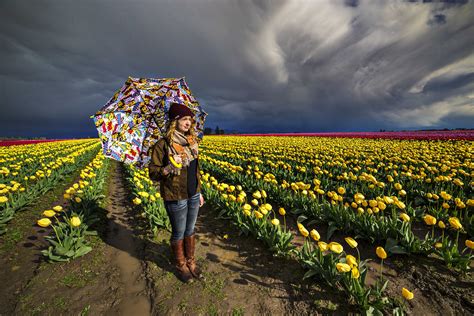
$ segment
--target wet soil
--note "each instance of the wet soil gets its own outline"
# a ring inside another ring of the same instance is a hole
[[[175,315],[180,314],[203,315],[303,315],[319,313],[328,314],[336,311],[346,314],[351,308],[339,291],[313,281],[301,281],[305,271],[293,260],[273,257],[264,247],[264,245],[250,236],[239,235],[239,231],[226,220],[216,219],[217,212],[205,204],[200,210],[196,226],[196,260],[203,270],[205,280],[184,284],[177,279],[174,272],[169,244],[170,233],[162,230],[146,250],[146,258],[149,263],[149,274],[153,281],[155,306],[153,315]]]
[[[81,166],[77,171],[61,179],[55,188],[39,198],[35,203],[27,206],[17,212],[11,222],[8,223],[7,232],[0,237],[0,265],[2,269],[0,276],[0,315],[11,315],[17,306],[19,296],[36,273],[42,260],[40,252],[47,243],[44,237],[50,234],[52,228],[43,228],[36,225],[36,221],[42,217],[43,211],[57,205],[66,206],[66,202],[63,197],[64,190],[79,179]]]
[[[94,251],[68,263],[46,263],[38,253],[46,246],[43,237],[49,230],[33,227],[40,211],[26,212],[11,224],[24,230],[18,237],[11,236],[2,241],[1,263],[7,272],[0,275],[0,315],[231,315],[281,315],[346,314],[357,313],[357,309],[349,303],[345,292],[327,286],[323,281],[317,279],[301,280],[305,272],[294,259],[274,258],[263,244],[251,236],[240,235],[238,230],[229,220],[216,218],[219,210],[214,210],[208,202],[201,208],[196,225],[196,258],[204,273],[205,280],[184,284],[176,278],[169,244],[170,232],[162,229],[154,236],[138,208],[132,204],[122,165],[112,161],[106,194],[107,198],[100,212],[103,217],[97,228],[99,235],[89,237]],[[401,300],[411,315],[474,315],[472,275],[462,276],[446,268],[436,259],[410,255],[389,257],[384,263],[384,277],[389,278],[388,295],[401,298],[401,288],[405,287],[415,292],[415,299],[409,302]],[[381,264],[375,254],[375,245],[359,242],[361,257],[371,259],[369,282],[375,282]],[[303,239],[297,232],[294,218],[287,216],[287,225],[295,234],[295,245],[302,245]],[[339,242],[353,255],[358,255],[346,246],[343,233],[337,233],[330,239]],[[62,202],[53,197],[44,202],[41,211]],[[324,227],[307,227],[318,229],[322,237],[326,234]],[[63,196],[60,189],[55,195]]]

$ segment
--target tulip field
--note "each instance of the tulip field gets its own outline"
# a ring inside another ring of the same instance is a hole
[[[30,146],[10,146],[0,147],[0,173],[1,177],[0,190],[0,234],[5,233],[6,224],[14,217],[16,211],[32,202],[41,195],[54,188],[59,179],[75,170],[78,166],[91,157],[91,153],[99,151],[100,145],[96,140],[80,140],[78,141],[70,141],[49,143],[49,142],[40,143],[34,147]]]
[[[302,271],[301,278],[291,280],[292,284],[303,283],[308,292],[314,293],[313,285],[330,289],[332,295],[342,298],[345,311],[368,314],[444,314],[438,309],[453,303],[447,314],[472,314],[474,310],[474,281],[472,277],[474,244],[474,142],[463,134],[457,139],[455,135],[417,139],[389,137],[384,138],[301,136],[205,136],[200,145],[200,157],[202,192],[206,201],[205,208],[224,227],[237,231],[242,240],[254,240],[265,253],[295,270]],[[86,139],[0,146],[0,232],[5,244],[28,205],[34,207],[37,199],[52,192],[62,178],[74,174],[70,181],[54,193],[58,196],[54,203],[37,210],[30,224],[46,232],[42,246],[35,250],[41,260],[41,271],[60,266],[62,273],[73,268],[75,262],[96,256],[95,252],[104,249],[103,235],[108,226],[103,209],[116,208],[110,201],[112,175],[122,175],[128,195],[124,197],[137,216],[131,225],[141,225],[150,249],[171,229],[157,183],[149,178],[148,170],[118,163],[104,157],[97,139]],[[173,283],[158,277],[159,260],[140,258],[148,262],[146,275],[161,293]],[[228,314],[218,304],[206,306],[206,310],[191,310],[182,302],[177,307],[180,314]],[[233,307],[231,314],[256,314],[252,308]],[[33,303],[21,301],[15,311],[27,311]],[[315,303],[303,307],[311,314],[321,312]],[[87,312],[91,306],[82,295],[82,312]],[[114,262],[107,259],[98,270],[104,271]],[[168,257],[153,249],[153,258]],[[42,305],[39,314],[55,311]],[[165,305],[163,296],[155,296],[154,301]],[[219,298],[218,292],[212,287],[213,300]],[[210,285],[203,285],[198,292],[209,290]],[[226,300],[233,301],[230,292]],[[34,293],[34,285],[27,290]]]
[[[384,295],[388,280],[383,279],[383,262],[388,256],[411,255],[436,257],[449,268],[465,274],[472,269],[474,241],[473,213],[474,205],[474,179],[473,147],[471,141],[448,142],[325,138],[275,137],[253,137],[222,137],[205,140],[202,163],[207,173],[203,176],[206,195],[245,233],[250,233],[265,243],[275,255],[297,256],[301,265],[307,269],[306,277],[317,277],[331,286],[343,288],[351,299],[364,311],[381,311],[389,306],[398,312],[397,301]],[[358,244],[370,244],[380,261],[380,275],[373,286],[366,285],[367,261],[359,255]],[[292,243],[296,233],[285,224],[287,215],[295,217],[298,234],[304,237],[304,246],[297,250]],[[409,300],[414,299],[413,289],[400,288],[400,295]],[[331,240],[336,231],[346,236],[343,244]],[[319,232],[320,228],[325,230],[325,236]]]

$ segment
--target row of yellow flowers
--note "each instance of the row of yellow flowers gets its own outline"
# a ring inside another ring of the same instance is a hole
[[[0,183],[0,234],[6,232],[6,223],[13,218],[15,212],[37,199],[41,195],[50,190],[57,184],[62,177],[75,171],[78,165],[86,161],[94,151],[100,147],[100,141],[82,140],[71,142],[67,141],[54,143],[53,148],[62,149],[58,153],[46,155],[51,159],[48,161],[43,161],[39,166],[33,164],[37,169],[33,170],[28,166],[21,170],[20,174],[23,178],[18,181],[9,179],[9,183]]]
[[[385,178],[392,183],[398,176],[405,180],[417,180],[424,179],[431,183],[447,181],[459,187],[472,184],[473,166],[470,155],[471,142],[461,141],[453,143],[449,142],[408,141],[356,139],[284,137],[265,137],[263,142],[261,137],[207,137],[205,141],[205,146],[214,153],[225,155],[232,158],[254,160],[255,164],[263,163],[258,157],[264,156],[266,161],[273,168],[283,167],[290,170],[296,163],[295,169],[303,172],[314,169],[316,174],[325,175],[332,177],[340,176],[337,180],[357,179],[357,175],[351,171],[358,172],[363,169],[375,174],[366,174],[369,180],[375,183],[379,173],[386,173]],[[340,171],[340,175],[332,174],[335,170]],[[343,170],[348,169],[349,173]]]
[[[336,286],[342,284],[362,310],[368,310],[369,308],[382,309],[387,306],[387,300],[382,294],[386,286],[372,289],[365,286],[365,277],[366,273],[365,262],[361,262],[357,241],[349,236],[345,240],[349,246],[356,249],[358,253],[358,259],[351,255],[344,252],[343,246],[335,241],[327,242],[322,241],[319,232],[315,229],[308,231],[303,224],[297,222],[298,229],[305,238],[304,248],[295,250],[291,245],[292,237],[286,226],[286,211],[284,207],[274,207],[267,201],[268,195],[264,189],[257,190],[248,195],[243,189],[243,184],[231,185],[219,181],[208,173],[203,174],[202,178],[204,191],[207,198],[219,208],[225,208],[226,214],[231,216],[240,229],[245,232],[251,230],[256,237],[263,240],[274,252],[279,248],[275,246],[285,238],[284,242],[290,241],[286,251],[296,255],[304,267],[310,269],[304,277],[309,277],[316,274],[323,277],[330,284]],[[314,248],[307,238],[309,236],[318,244]],[[291,236],[278,235],[282,231]],[[281,219],[284,224],[280,230]],[[350,277],[344,274],[350,271]],[[267,229],[272,226],[277,229]],[[280,246],[279,250],[286,250]],[[405,293],[406,289],[401,292]]]
[[[344,203],[344,208],[352,207],[360,215],[366,213],[372,215],[372,214],[381,215],[388,206],[393,205],[399,210],[399,218],[404,222],[410,223],[411,217],[406,212],[406,205],[395,196],[378,196],[374,199],[366,200],[365,196],[358,192],[351,198],[352,202],[349,204],[350,200]],[[444,259],[449,266],[454,266],[464,271],[469,268],[470,254],[463,252],[457,250],[457,237],[455,243],[447,243],[437,242],[432,233],[431,240],[426,239],[425,241],[438,248],[436,250],[432,249]],[[311,200],[321,201],[320,197],[324,197],[324,191],[319,188],[319,180],[314,182],[316,189],[313,194],[309,187],[311,185],[301,182],[294,182],[288,185],[282,184],[281,187]],[[233,165],[225,161],[220,161],[211,157],[204,155],[202,161],[213,164],[219,168],[230,171],[230,174],[239,174],[244,170],[242,167]],[[327,192],[327,197],[332,205],[342,204],[347,197],[343,196],[346,192],[344,187],[338,187],[337,192],[333,191]],[[414,250],[418,249],[421,245],[417,246],[416,238],[411,232],[410,235],[406,235],[410,230],[410,226],[405,225],[401,227],[400,234],[406,237],[409,242],[413,243]],[[456,217],[450,217],[449,222],[452,228],[458,232],[463,229],[460,220]],[[270,181],[265,181],[268,175],[267,173],[262,180],[277,187],[279,183],[274,180]],[[451,198],[441,191],[443,198],[448,199]],[[473,199],[467,201],[468,206],[471,207]],[[450,256],[443,255],[447,252],[455,253]],[[259,181],[258,173],[254,173],[255,178]],[[253,174],[247,170],[246,174],[249,176]],[[401,189],[401,185],[397,185],[397,189]],[[443,233],[443,240],[447,240]],[[377,218],[373,218],[372,221],[377,221]],[[409,209],[412,214],[414,209]],[[393,215],[393,211],[387,214]]]
[[[148,168],[141,169],[141,170],[132,165],[127,165],[125,168],[129,185],[131,189],[133,198],[132,201],[137,207],[141,208],[143,217],[148,219],[151,230],[156,234],[159,229],[164,228],[171,231],[171,225],[165,209],[163,200],[159,192],[157,191],[158,185],[149,178],[148,172]]]
[[[14,146],[0,147],[0,174],[3,181],[19,180],[28,181],[33,181],[52,173],[49,169],[55,169],[61,166],[65,162],[59,159],[79,151],[88,146],[97,144],[97,140],[83,139],[78,140],[71,140]]]
[[[300,190],[304,194],[308,194],[312,197],[314,197],[315,193],[324,194],[324,190],[321,189],[321,180],[315,177],[313,180],[314,186],[313,191],[311,191],[311,184],[300,181],[289,183],[284,179],[281,184],[283,188],[290,187],[294,190]],[[358,180],[372,182],[367,188],[372,189],[376,186],[383,189],[387,185],[383,182],[377,181],[374,176],[363,172],[358,177],[349,172],[350,178],[346,178],[348,173],[344,172],[342,178],[355,181]],[[253,166],[248,164],[246,172],[248,174],[254,173],[256,178],[259,179],[263,177],[265,181],[272,182],[277,184],[276,176],[269,172],[265,174],[261,171],[258,165]],[[451,207],[450,202],[452,196],[444,191],[440,191],[438,196],[438,194],[429,192],[425,195],[428,200],[439,201],[439,195],[443,198],[442,205],[442,209],[448,209]],[[391,175],[387,175],[388,183],[393,183],[393,189],[394,189],[401,198],[405,197],[405,202],[408,197],[406,191],[400,183],[394,183],[394,179]],[[462,201],[460,197],[456,197],[453,204],[455,209],[462,209],[466,207],[466,204],[470,205],[474,205],[474,199],[469,199]],[[216,150],[205,150],[214,156],[229,157],[233,157],[235,154],[228,154],[226,155]],[[229,162],[225,161],[228,167],[233,172],[243,171],[245,169],[238,165],[233,165]],[[261,163],[263,161],[252,158],[243,159],[239,158],[241,163]],[[263,167],[269,170],[275,170],[275,166],[271,161],[267,160],[269,167]],[[294,169],[306,171],[305,167],[297,167]],[[345,187],[339,187],[338,191],[342,190],[346,191]],[[327,190],[329,195],[336,193],[333,191]],[[455,181],[456,183],[460,184],[463,182]],[[436,206],[440,206],[438,202]],[[337,197],[337,192],[334,201]],[[235,161],[236,159],[231,160]]]
[[[50,261],[67,261],[84,255],[92,250],[90,243],[86,239],[86,235],[94,235],[98,232],[89,229],[92,225],[100,219],[101,214],[96,213],[104,196],[102,192],[108,172],[109,161],[105,159],[103,153],[99,152],[93,160],[85,167],[80,171],[80,179],[67,188],[62,196],[69,202],[66,210],[59,204],[50,209],[43,211],[43,217],[37,221],[37,225],[44,227],[51,226],[54,233],[50,236],[46,237],[50,244],[47,250],[42,251],[43,255]]]

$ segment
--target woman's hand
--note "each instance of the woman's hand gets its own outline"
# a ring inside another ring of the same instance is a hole
[[[202,207],[205,202],[202,194],[200,194],[200,202],[199,206]]]
[[[180,164],[184,161],[182,161],[182,157],[178,154],[176,155],[174,155],[173,158],[174,159],[176,163]]]
[[[176,170],[180,170],[174,166],[174,165],[171,164],[171,163],[169,164],[165,167],[163,168],[163,172],[162,172],[165,176],[171,173],[172,172],[176,173]]]

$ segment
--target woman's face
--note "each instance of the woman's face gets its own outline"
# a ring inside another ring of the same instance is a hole
[[[179,132],[184,133],[188,131],[189,131],[190,128],[192,123],[192,119],[191,116],[185,116],[177,120],[176,128]]]

